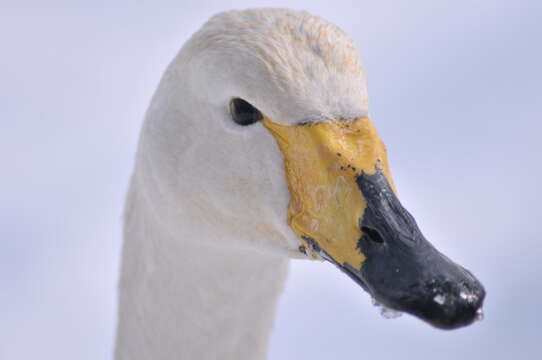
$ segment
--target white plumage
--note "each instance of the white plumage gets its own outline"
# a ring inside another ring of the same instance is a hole
[[[186,43],[167,69],[149,107],[141,134],[135,167],[127,200],[125,219],[125,239],[120,287],[120,304],[116,356],[118,360],[159,359],[264,359],[277,301],[286,278],[288,257],[304,257],[298,250],[300,243],[285,221],[289,198],[282,155],[275,140],[262,124],[241,127],[232,122],[227,108],[232,97],[240,97],[247,100],[277,123],[294,124],[302,121],[362,117],[368,114],[364,75],[353,43],[339,28],[305,12],[274,9],[224,12],[214,17]]]

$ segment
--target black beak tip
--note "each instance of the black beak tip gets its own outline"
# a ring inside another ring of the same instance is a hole
[[[470,291],[463,291],[453,294],[436,294],[422,303],[416,304],[406,311],[420,318],[435,327],[446,330],[451,330],[467,326],[478,320],[481,320],[483,316],[482,308],[485,295],[485,291],[480,283],[476,288]]]
[[[377,302],[391,309],[411,314],[440,329],[454,329],[466,326],[481,318],[485,291],[482,285],[471,272],[444,256],[427,241],[419,229],[412,215],[402,206],[381,169],[377,166],[375,174],[361,173],[356,180],[358,186],[367,203],[366,209],[358,222],[362,234],[356,247],[366,258],[359,269],[347,263],[339,263],[326,254],[326,258],[339,267],[374,297]]]

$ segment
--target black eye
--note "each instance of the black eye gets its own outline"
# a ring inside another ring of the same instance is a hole
[[[230,112],[233,120],[238,124],[244,126],[250,125],[259,121],[263,119],[263,116],[257,109],[247,102],[239,98],[233,98],[230,103]]]

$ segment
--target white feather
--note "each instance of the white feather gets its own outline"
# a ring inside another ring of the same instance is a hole
[[[233,123],[228,112],[228,105],[232,97],[240,97],[248,101],[274,121],[285,124],[364,116],[368,113],[364,76],[354,44],[339,28],[305,12],[275,9],[224,12],[215,16],[188,41],[167,69],[149,107],[141,134],[135,167],[126,206],[122,273],[120,282],[119,319],[116,353],[117,359],[264,359],[277,301],[286,277],[288,258],[302,256],[298,251],[300,243],[286,223],[289,197],[282,155],[272,135],[260,124],[243,127]]]

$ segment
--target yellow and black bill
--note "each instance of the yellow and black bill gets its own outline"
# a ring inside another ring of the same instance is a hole
[[[380,303],[392,309],[409,313],[439,328],[451,329],[467,325],[480,317],[485,291],[482,285],[469,271],[453,262],[433,247],[421,233],[414,219],[398,200],[389,169],[386,150],[373,124],[368,118],[289,125],[280,125],[264,117],[263,123],[274,136],[284,156],[285,170],[291,197],[288,212],[288,223],[304,244],[302,250],[315,257],[321,257],[335,264],[375,298]]]

